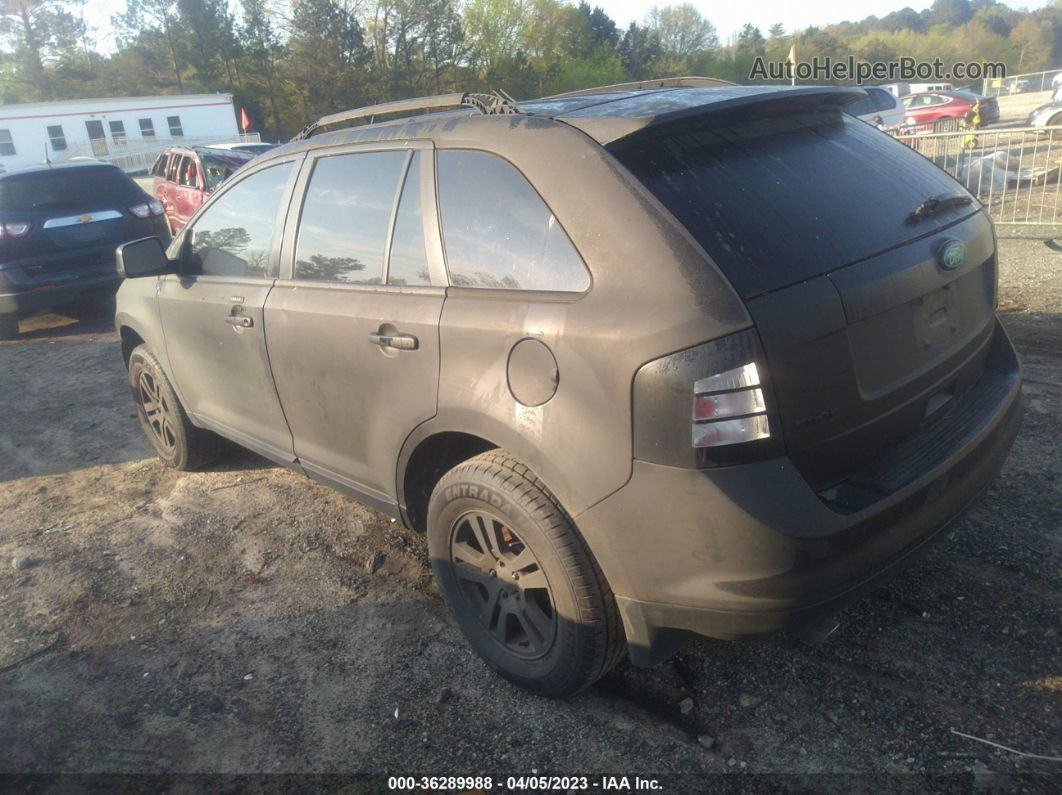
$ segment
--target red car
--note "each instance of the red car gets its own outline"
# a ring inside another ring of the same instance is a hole
[[[933,123],[945,119],[962,119],[973,107],[975,103],[980,103],[981,126],[1000,120],[997,99],[990,97],[985,97],[962,91],[938,91],[910,94],[902,98],[904,109],[904,122],[908,125],[920,125]]]
[[[210,194],[232,173],[255,156],[253,153],[206,147],[172,147],[159,156],[151,170],[153,181],[153,194],[163,205],[171,233],[176,234],[199,208]]]

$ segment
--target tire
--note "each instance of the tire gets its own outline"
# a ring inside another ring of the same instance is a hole
[[[476,653],[502,677],[536,694],[553,697],[569,696],[593,684],[619,661],[627,649],[620,619],[611,589],[587,546],[558,502],[534,473],[503,450],[494,449],[463,462],[444,475],[433,491],[428,509],[428,544],[436,581],[457,622]]]
[[[1062,124],[1062,113],[1053,116],[1048,120],[1047,126],[1057,126]]]
[[[184,471],[195,470],[216,460],[221,452],[221,439],[212,433],[196,427],[191,423],[157,360],[145,344],[140,344],[130,354],[128,369],[129,381],[141,426],[158,455],[167,466]]]
[[[17,338],[19,334],[19,325],[18,316],[14,314],[0,314],[0,340],[9,340]]]

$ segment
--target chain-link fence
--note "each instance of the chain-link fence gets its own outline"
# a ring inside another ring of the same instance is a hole
[[[996,97],[1017,94],[1050,91],[1054,88],[1053,80],[1057,75],[1062,74],[1062,70],[1057,69],[1047,71],[1023,74],[1002,78],[984,79],[981,92],[983,96],[991,96]]]
[[[896,135],[897,139],[910,146],[956,178],[984,204],[997,225],[1060,227],[1062,223],[1062,197],[1059,192],[1062,173],[1062,127],[1047,127]]]

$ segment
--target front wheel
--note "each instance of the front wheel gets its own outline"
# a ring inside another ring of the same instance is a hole
[[[211,432],[198,428],[191,423],[157,360],[145,344],[136,347],[130,355],[128,367],[129,382],[141,425],[157,454],[167,466],[181,470],[194,470],[212,462],[219,456],[221,449],[220,439]]]
[[[593,684],[617,663],[627,647],[613,594],[589,549],[555,498],[530,470],[503,451],[493,449],[456,466],[441,479],[432,494],[428,517],[428,545],[437,582],[456,620],[475,651],[503,677],[535,693],[553,697],[573,694]]]

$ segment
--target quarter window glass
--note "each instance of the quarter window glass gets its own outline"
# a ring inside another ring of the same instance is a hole
[[[292,163],[284,163],[253,174],[233,186],[208,207],[192,228],[191,249],[188,264],[191,272],[206,275],[261,278],[276,278],[276,264],[271,255],[271,242],[281,201],[292,167]]]
[[[406,156],[405,152],[389,151],[322,157],[317,160],[307,188],[302,210],[296,248],[295,278],[332,281],[356,284],[380,284],[382,280],[385,243],[398,182]]]
[[[512,165],[494,155],[470,151],[443,151],[438,154],[438,184],[447,261],[451,283],[455,286],[553,291],[585,291],[590,285],[589,276],[581,259],[555,217],[536,192]]]
[[[177,166],[181,159],[179,155],[171,153],[166,168],[166,177],[167,181],[174,182],[176,181],[177,171]]]
[[[415,152],[405,179],[396,219],[388,270],[388,283],[394,285],[430,285],[429,271],[426,256],[421,212],[420,189],[420,154]]]

